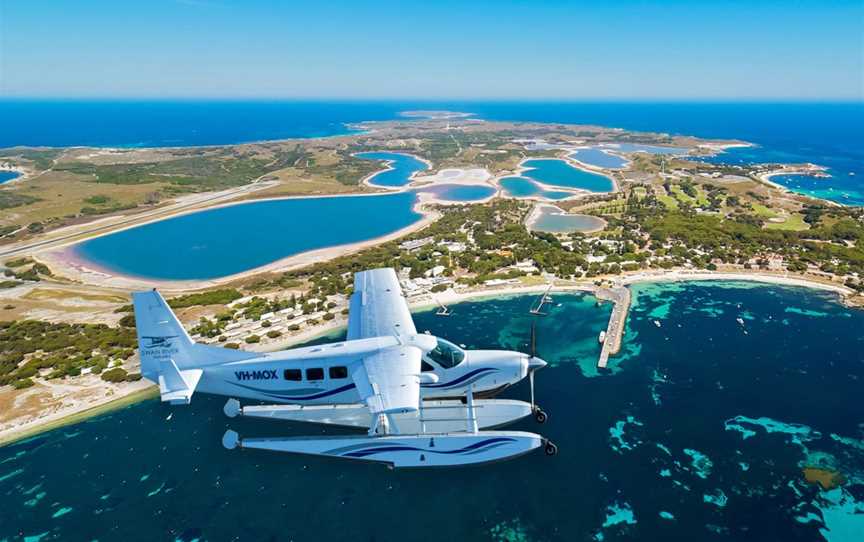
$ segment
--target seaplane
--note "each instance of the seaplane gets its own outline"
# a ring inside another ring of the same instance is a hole
[[[510,459],[543,447],[547,456],[557,453],[557,446],[541,436],[531,432],[493,430],[533,415],[542,424],[548,417],[534,402],[534,372],[548,364],[534,354],[534,334],[532,329],[532,354],[502,350],[467,350],[429,333],[418,333],[393,268],[356,272],[345,341],[268,353],[248,352],[193,342],[160,294],[155,290],[132,293],[143,377],[158,384],[162,401],[176,405],[189,404],[195,392],[228,396],[224,414],[366,429],[363,435],[269,438],[243,438],[229,429],[221,441],[226,448],[256,449],[385,463],[391,468],[469,465]],[[530,385],[530,402],[491,398],[528,376]],[[238,398],[267,403],[242,406]]]

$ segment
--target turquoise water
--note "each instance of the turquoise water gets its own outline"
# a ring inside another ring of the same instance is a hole
[[[859,542],[864,523],[864,466],[864,412],[859,395],[864,372],[864,312],[841,307],[832,295],[802,289],[737,282],[697,282],[636,286],[621,355],[612,359],[611,371],[600,375],[594,367],[599,351],[597,336],[611,313],[608,303],[597,308],[591,296],[554,294],[549,316],[537,319],[537,352],[552,365],[537,374],[537,398],[550,417],[543,427],[527,420],[511,428],[541,432],[559,445],[560,454],[552,459],[536,453],[508,462],[474,468],[428,471],[389,471],[384,467],[262,452],[223,450],[219,439],[228,426],[247,436],[296,436],[311,433],[308,425],[260,420],[227,420],[220,411],[225,399],[197,395],[188,407],[171,407],[151,400],[0,449],[0,541],[44,534],[43,540],[264,540],[335,541],[518,540],[531,541],[662,540]],[[454,304],[454,315],[443,319],[430,310],[415,314],[417,327],[474,347],[528,348],[534,295]],[[828,492],[803,482],[801,467],[813,463],[839,469],[850,480],[842,487]],[[506,397],[527,398],[526,384],[504,392]],[[735,319],[746,315],[744,327]]]
[[[587,215],[563,213],[560,209],[549,207],[545,207],[541,210],[541,214],[531,226],[532,230],[556,233],[579,232],[587,232],[600,229],[605,225],[605,221],[599,218]]]
[[[519,198],[523,198],[538,197],[553,200],[559,200],[574,196],[572,192],[546,190],[532,180],[525,177],[506,177],[499,180],[499,183],[508,195]]]
[[[378,173],[369,179],[369,183],[376,186],[391,187],[399,187],[404,186],[411,182],[411,175],[428,169],[428,165],[424,162],[412,156],[398,153],[382,152],[366,152],[356,154],[357,157],[371,160],[390,161],[389,165],[392,169]]]
[[[106,269],[123,274],[147,278],[177,280],[217,278],[259,267],[289,256],[316,249],[368,240],[394,232],[419,220],[421,215],[412,209],[416,198],[413,193],[395,193],[375,196],[299,198],[244,203],[185,215],[114,233],[78,244],[73,249],[76,256]]]
[[[626,159],[620,157],[606,152],[593,146],[592,148],[580,149],[570,154],[570,157],[588,165],[609,169],[619,169],[626,166],[628,162]]]
[[[492,186],[476,185],[440,184],[416,189],[415,192],[434,194],[439,200],[454,202],[467,202],[483,200],[492,196],[497,192]]]
[[[530,169],[524,171],[521,175],[548,185],[587,190],[593,192],[607,192],[613,189],[612,180],[602,175],[588,172],[572,166],[563,160],[555,159],[535,159],[524,161],[523,166]]]
[[[20,176],[19,172],[9,171],[0,171],[0,184],[7,182],[16,178]]]
[[[771,177],[771,181],[784,186],[792,191],[848,205],[864,205],[864,189],[847,185],[837,185],[835,177],[829,178],[804,175],[780,175]],[[855,176],[849,176],[850,182]]]

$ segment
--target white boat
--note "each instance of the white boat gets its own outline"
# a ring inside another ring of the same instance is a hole
[[[606,336],[606,331],[604,330],[599,332],[598,342],[602,344],[603,343],[604,343]]]
[[[744,324],[744,320],[741,318],[740,317],[736,318],[736,320],[739,324],[743,326]]]
[[[659,320],[654,320],[653,323],[654,323],[656,327],[660,328],[661,326],[661,324]]]

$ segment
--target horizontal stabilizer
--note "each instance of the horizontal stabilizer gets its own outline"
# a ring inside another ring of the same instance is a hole
[[[173,404],[189,404],[191,401],[191,397],[203,373],[202,369],[197,369],[179,370],[173,360],[169,359],[160,361],[159,387],[160,387],[161,400]]]

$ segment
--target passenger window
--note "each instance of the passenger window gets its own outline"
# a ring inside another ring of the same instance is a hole
[[[306,370],[306,379],[310,381],[319,380],[324,380],[324,372],[323,368],[310,368]]]
[[[302,374],[300,369],[286,369],[284,372],[284,379],[287,381],[302,381]]]
[[[425,361],[421,361],[421,371],[424,372],[430,372],[434,371],[434,367]]]
[[[347,367],[343,366],[334,366],[329,368],[329,377],[332,379],[343,379],[347,378],[348,374]]]

